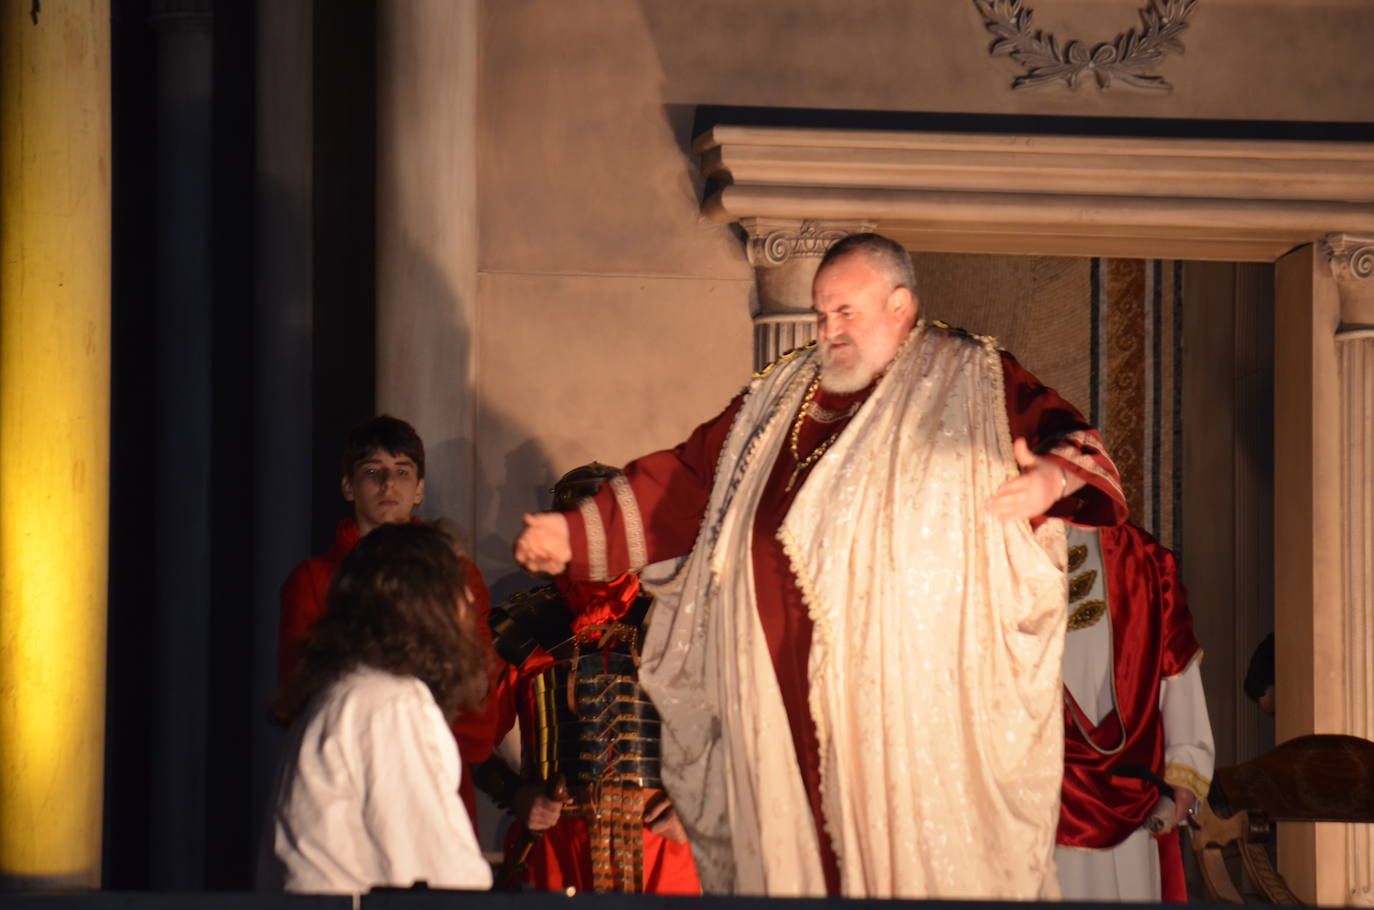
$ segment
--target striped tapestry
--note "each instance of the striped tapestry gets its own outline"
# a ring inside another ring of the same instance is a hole
[[[1178,261],[1123,259],[1092,259],[1091,264],[1091,302],[1090,417],[1101,430],[1119,468],[1132,519],[1177,552],[1181,548],[1182,470],[1182,326],[1182,263]]]

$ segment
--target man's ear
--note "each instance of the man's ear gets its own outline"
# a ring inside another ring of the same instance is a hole
[[[418,506],[423,502],[425,487],[425,482],[423,478],[418,480],[414,502],[414,506]]]
[[[341,493],[346,502],[355,502],[354,490],[351,477],[345,474],[341,479]]]
[[[897,313],[907,309],[913,318],[918,314],[919,301],[911,290],[902,285],[893,289],[888,298],[888,305],[892,312]]]

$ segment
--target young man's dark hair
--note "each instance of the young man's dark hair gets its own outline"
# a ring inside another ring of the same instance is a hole
[[[300,668],[275,704],[275,715],[290,721],[336,680],[360,665],[396,674],[412,676],[426,684],[450,723],[459,711],[479,705],[487,690],[487,653],[473,625],[465,572],[452,536],[435,524],[384,524],[362,539],[344,561],[329,590],[325,615],[315,624]]]
[[[423,479],[425,475],[425,454],[423,442],[413,427],[405,421],[388,415],[378,415],[355,426],[345,439],[341,459],[341,476],[349,477],[360,463],[376,452],[383,451],[393,456],[405,456],[415,463],[418,478]]]
[[[1275,639],[1272,633],[1259,644],[1250,658],[1243,684],[1244,693],[1270,715],[1274,713],[1275,667]]]

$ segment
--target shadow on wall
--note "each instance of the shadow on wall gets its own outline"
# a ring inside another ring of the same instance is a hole
[[[507,453],[504,459],[503,481],[498,487],[479,464],[477,475],[478,480],[477,515],[499,515],[501,520],[478,540],[475,553],[480,565],[498,568],[487,579],[491,591],[493,604],[499,603],[516,593],[546,583],[545,579],[530,575],[514,565],[512,551],[513,540],[523,526],[518,520],[518,513],[544,510],[550,507],[552,486],[558,474],[539,441],[531,438]]]
[[[491,4],[483,13],[493,55],[484,92],[482,290],[473,475],[474,554],[497,599],[539,583],[515,568],[509,551],[523,512],[547,507],[548,489],[562,472],[593,459],[613,464],[681,441],[699,421],[713,415],[749,376],[751,270],[734,229],[710,223],[699,214],[705,181],[690,148],[696,104],[730,99],[672,95],[659,58],[672,51],[673,33],[662,31],[664,3],[610,5],[594,18],[570,4]],[[552,389],[538,387],[543,375],[558,376]],[[520,68],[499,65],[506,58],[527,60]]]
[[[539,495],[553,469],[542,445],[529,432],[486,407],[480,384],[454,383],[454,377],[468,375],[475,341],[471,315],[475,301],[466,301],[454,278],[426,247],[407,237],[391,248],[392,264],[404,278],[409,320],[392,341],[402,349],[379,356],[379,367],[409,371],[394,384],[414,406],[405,410],[390,408],[392,415],[413,423],[426,447],[426,497],[419,514],[428,520],[445,519],[454,523],[489,587],[493,604],[542,582],[512,569],[511,546],[519,523],[497,522],[492,516],[503,514],[501,503],[513,503],[520,510],[542,508],[548,497]],[[481,848],[501,852],[509,816],[479,793],[476,822]],[[503,470],[495,470],[480,459],[480,438],[513,439],[517,444],[505,455]]]
[[[415,412],[393,414],[414,424],[426,445],[426,497],[420,513],[427,519],[444,518],[456,524],[491,590],[494,603],[538,581],[512,570],[511,546],[520,524],[509,520],[511,508],[527,510],[545,507],[552,466],[541,442],[526,428],[513,423],[483,401],[481,383],[469,388],[454,388],[450,377],[464,374],[475,344],[469,311],[458,288],[425,248],[409,240],[398,246],[396,267],[406,278],[407,293],[413,305],[421,307],[397,342],[403,349],[380,359],[429,374],[409,377],[405,383],[418,402]],[[499,471],[483,462],[473,428],[484,438],[515,441]],[[431,359],[442,352],[444,363]]]

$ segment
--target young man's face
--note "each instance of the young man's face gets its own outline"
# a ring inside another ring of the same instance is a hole
[[[354,504],[355,518],[360,536],[364,536],[377,526],[387,523],[402,523],[410,521],[412,510],[423,501],[424,481],[418,477],[416,464],[406,455],[393,455],[383,450],[376,450],[355,465],[350,475],[342,478],[341,486],[344,499]]]

